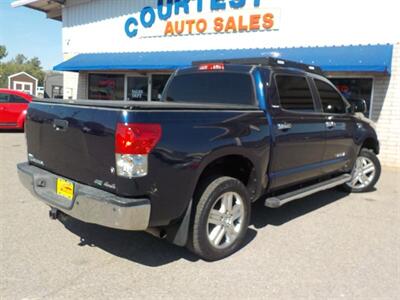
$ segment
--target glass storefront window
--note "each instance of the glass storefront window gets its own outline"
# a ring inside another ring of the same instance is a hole
[[[152,79],[151,96],[151,100],[154,101],[159,101],[161,100],[161,96],[167,82],[170,76],[168,73],[168,75],[162,74],[154,74],[153,76],[152,74]]]
[[[137,101],[147,101],[148,99],[148,77],[128,77],[127,80],[127,96],[128,100]]]
[[[108,74],[89,74],[89,85],[88,98],[98,100],[124,100],[124,75]]]
[[[146,76],[138,76],[127,74],[89,74],[88,98],[96,100],[119,100],[142,101],[149,101],[149,92],[151,92],[150,100],[154,101],[160,101],[162,93],[171,74],[154,74]],[[149,90],[149,81],[151,75],[151,86]],[[126,88],[126,94],[124,93]],[[125,79],[126,81],[126,87],[125,84]]]
[[[364,99],[367,104],[367,112],[364,114],[367,118],[369,115],[372,94],[373,80],[372,78],[329,78],[332,82],[339,90],[347,100],[351,103],[352,99]]]

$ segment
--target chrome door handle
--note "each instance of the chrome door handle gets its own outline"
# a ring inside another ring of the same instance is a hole
[[[277,126],[278,130],[287,130],[292,128],[292,124],[290,123],[286,123],[286,122],[284,123],[278,123]]]
[[[329,121],[325,122],[326,127],[328,128],[332,128],[336,126],[336,123],[333,121]]]

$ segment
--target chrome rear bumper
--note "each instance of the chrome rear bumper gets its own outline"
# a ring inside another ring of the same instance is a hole
[[[119,197],[113,194],[93,187],[68,180],[74,184],[74,197],[72,201],[56,194],[56,180],[61,177],[52,173],[26,163],[21,163],[17,165],[19,178],[22,184],[36,197],[50,206],[58,209],[68,215],[85,222],[97,224],[113,228],[128,230],[147,230],[149,223],[151,207],[149,199],[141,198],[129,198]]]

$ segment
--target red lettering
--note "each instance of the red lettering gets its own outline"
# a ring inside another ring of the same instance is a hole
[[[260,23],[259,25],[260,19],[261,16],[259,14],[257,15],[250,15],[250,22],[249,29],[252,30],[259,30],[260,28]]]
[[[204,19],[202,18],[198,20],[196,24],[196,29],[198,33],[204,33],[206,31],[207,27],[207,21]]]
[[[188,33],[191,34],[192,34],[192,30],[194,23],[195,25],[195,20],[193,19],[189,20],[186,21],[186,22],[188,26]]]
[[[225,32],[231,31],[236,32],[237,30],[235,20],[233,16],[230,16],[227,21],[226,24],[225,28]]]
[[[175,21],[175,30],[176,34],[180,35],[181,34],[182,34],[185,28],[185,22],[183,21]],[[181,26],[181,28],[179,28],[179,27],[179,22]]]
[[[164,35],[174,35],[174,32],[173,27],[171,21],[168,21],[165,28]]]
[[[222,17],[218,17],[214,19],[214,31],[217,32],[221,32],[223,30],[224,26],[224,19]]]
[[[270,13],[268,13],[263,16],[263,28],[268,30],[272,28],[274,25],[274,15]]]

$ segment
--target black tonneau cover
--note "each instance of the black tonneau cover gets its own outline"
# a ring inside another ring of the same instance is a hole
[[[68,105],[100,107],[109,108],[118,108],[132,110],[136,109],[141,110],[158,110],[162,109],[181,110],[259,110],[258,105],[226,104],[193,103],[152,101],[153,102],[145,101],[131,101],[97,100],[89,100],[83,99],[71,100],[42,98],[34,98],[33,102]]]

